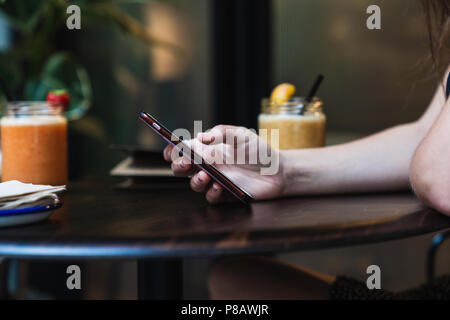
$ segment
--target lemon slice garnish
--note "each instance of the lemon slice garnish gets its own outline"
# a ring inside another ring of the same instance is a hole
[[[295,94],[296,88],[294,85],[287,83],[282,83],[274,88],[269,99],[273,102],[279,105],[286,102]]]

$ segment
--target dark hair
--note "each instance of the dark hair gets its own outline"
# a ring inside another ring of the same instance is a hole
[[[422,0],[422,4],[425,14],[426,23],[428,28],[428,34],[431,58],[436,71],[439,71],[443,68],[447,68],[447,63],[449,62],[447,49],[446,46],[446,41],[450,32],[450,0]]]

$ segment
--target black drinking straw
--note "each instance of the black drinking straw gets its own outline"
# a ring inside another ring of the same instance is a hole
[[[321,74],[319,74],[307,97],[306,100],[307,102],[311,102],[312,100],[316,94],[324,78],[325,77]]]

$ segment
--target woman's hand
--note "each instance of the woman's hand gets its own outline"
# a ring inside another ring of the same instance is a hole
[[[283,160],[279,151],[273,149],[253,131],[242,127],[220,125],[207,132],[198,134],[197,138],[186,142],[195,152],[214,165],[236,183],[258,200],[273,198],[281,196],[285,187],[283,175]],[[199,170],[185,157],[181,157],[175,148],[170,145],[164,149],[164,160],[172,162],[172,170],[176,176],[190,176],[190,187],[197,192],[205,192],[208,202],[217,203],[235,199],[221,185],[216,182],[203,170]]]

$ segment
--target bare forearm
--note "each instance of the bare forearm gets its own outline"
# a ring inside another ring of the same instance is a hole
[[[316,149],[282,151],[283,165],[283,170],[286,182],[285,194],[289,195],[380,191],[397,190],[409,188],[409,166],[414,153],[424,134],[422,129],[416,122],[395,127],[365,138],[349,143]]]

